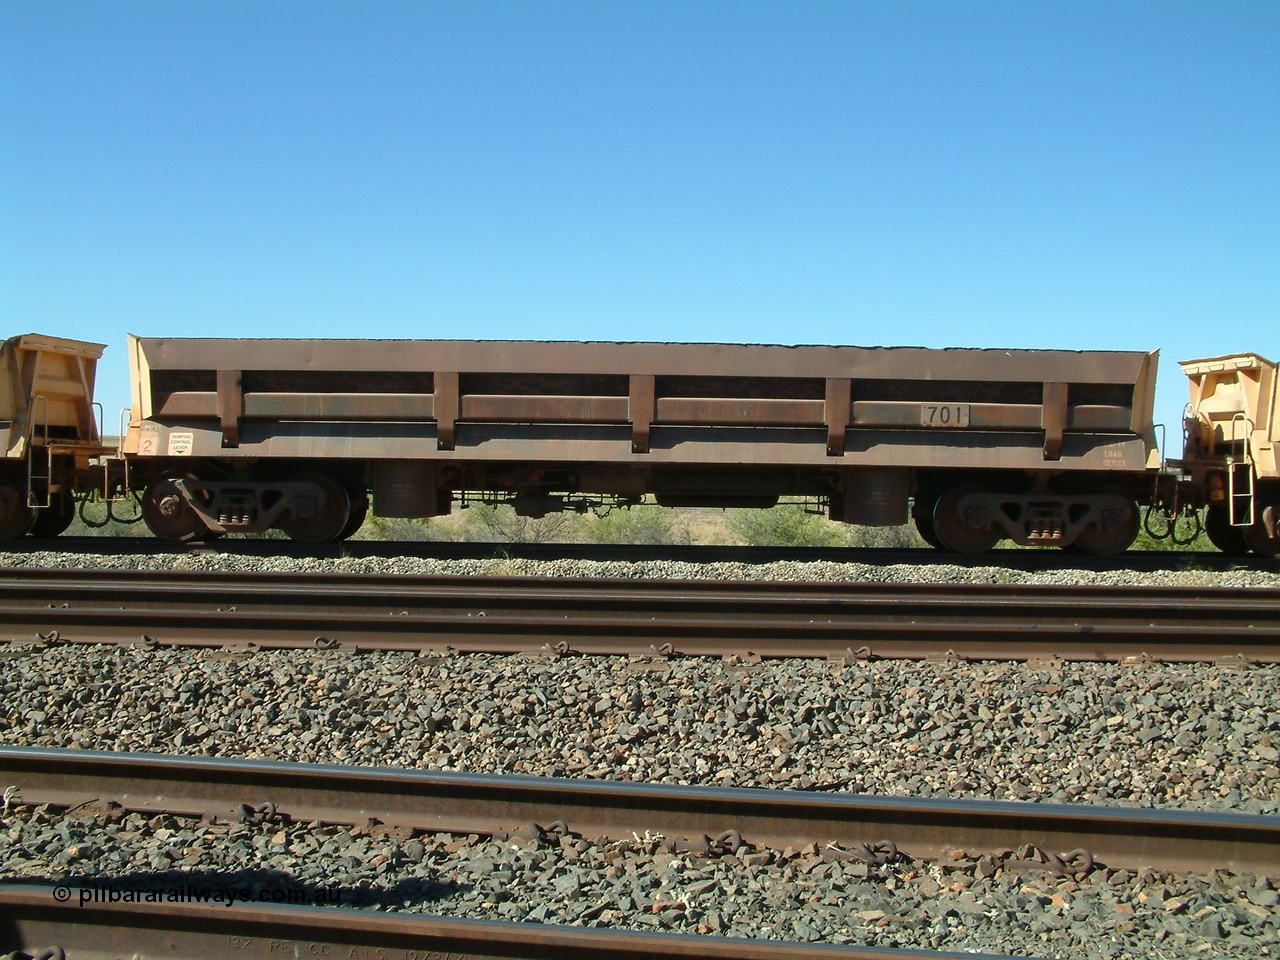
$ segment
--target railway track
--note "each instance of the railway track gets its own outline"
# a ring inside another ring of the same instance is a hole
[[[114,960],[120,956],[165,957],[174,960],[276,960],[282,957],[337,957],[376,960],[595,960],[604,956],[624,960],[773,960],[919,960],[985,960],[971,952],[931,952],[871,947],[851,947],[738,939],[413,916],[395,916],[311,907],[283,907],[238,903],[233,911],[221,905],[195,904],[166,905],[58,903],[54,888],[0,885],[0,911],[12,915],[8,930],[0,920],[0,950],[12,946],[29,956],[63,960]]]
[[[17,789],[12,801],[75,810],[126,810],[214,822],[246,818],[368,826],[406,836],[419,833],[482,834],[502,838],[547,833],[611,839],[658,835],[674,850],[711,855],[816,844],[831,857],[882,864],[902,859],[919,862],[946,860],[957,850],[987,852],[1015,870],[1035,866],[1018,862],[1014,850],[1034,848],[1052,857],[1073,850],[1079,858],[1056,866],[1060,873],[1085,875],[1099,867],[1204,872],[1215,869],[1271,876],[1280,862],[1280,818],[1200,811],[879,796],[528,777],[20,747],[0,747],[0,778]]]
[[[234,646],[524,653],[810,657],[1115,660],[1142,656],[1173,661],[1280,661],[1280,590],[1264,589],[958,584],[819,583],[315,574],[247,574],[22,568],[0,571],[0,638],[20,643],[101,642],[215,647]]]
[[[1280,560],[1260,556],[1232,557],[1217,551],[1128,551],[1119,556],[1101,557],[1052,549],[998,548],[977,556],[946,553],[927,548],[855,547],[797,547],[742,545],[540,543],[349,540],[339,544],[308,545],[274,538],[238,537],[209,542],[178,544],[142,537],[60,537],[52,539],[25,538],[4,542],[4,553],[23,555],[53,552],[84,556],[109,555],[218,555],[252,557],[335,558],[419,558],[443,560],[517,559],[550,561],[566,559],[607,562],[668,561],[694,563],[728,562],[750,564],[778,562],[824,562],[884,565],[991,567],[1028,571],[1079,569],[1098,571],[1174,571],[1188,568],[1216,571],[1245,568],[1280,572]]]
[[[1013,803],[926,800],[547,779],[0,747],[0,779],[11,785],[6,816],[118,819],[127,814],[202,823],[204,831],[241,818],[265,837],[290,825],[340,824],[397,837],[486,834],[496,839],[553,848],[578,835],[599,842],[639,836],[698,860],[724,858],[745,865],[760,852],[808,843],[826,860],[857,860],[874,876],[945,868],[956,856],[981,857],[1018,876],[1063,875],[1088,888],[1124,870],[1171,869],[1268,875],[1280,858],[1280,820],[1272,817]],[[235,903],[199,901],[210,885],[235,883],[234,875],[95,871],[85,876],[54,866],[50,875],[0,887],[0,948],[49,957],[173,956],[187,958],[336,956],[366,958],[480,957],[541,959],[555,957],[809,957],[854,960],[924,957],[953,959],[975,953],[924,952],[674,935],[271,904],[278,887],[241,889]],[[175,876],[183,879],[181,902],[148,902],[123,891],[174,890]],[[318,890],[278,875],[279,890]],[[513,896],[538,897],[541,891],[520,889]]]

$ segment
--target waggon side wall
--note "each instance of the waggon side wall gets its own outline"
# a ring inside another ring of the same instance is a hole
[[[1157,464],[1152,426],[1156,353],[632,343],[151,339],[129,338],[135,409],[126,450],[146,456],[497,461],[827,467],[877,466],[1043,470],[1143,471]],[[935,419],[949,408],[947,425]]]

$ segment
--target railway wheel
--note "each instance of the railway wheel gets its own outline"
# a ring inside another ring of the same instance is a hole
[[[36,511],[35,518],[30,530],[31,536],[38,538],[53,538],[59,536],[70,526],[76,515],[76,508],[74,498],[60,493],[52,498],[49,506]]]
[[[197,512],[193,510],[176,485],[177,480],[195,480],[194,476],[162,476],[147,487],[142,500],[142,515],[147,526],[156,537],[172,542],[186,542],[202,538],[208,533],[208,528]]]
[[[299,481],[313,483],[320,487],[323,495],[319,498],[302,496],[295,499],[292,512],[285,516],[278,525],[292,540],[304,543],[325,543],[340,539],[352,515],[351,498],[346,488],[334,478],[324,474],[312,473],[300,477]]]
[[[350,505],[350,516],[347,523],[338,537],[339,541],[346,540],[357,532],[363,524],[367,516],[370,504],[367,492],[363,490],[356,491],[348,490]]]
[[[1224,507],[1208,507],[1205,515],[1204,528],[1206,535],[1212,544],[1223,553],[1230,556],[1243,556],[1249,554],[1250,546],[1243,528],[1231,525],[1228,510]]]
[[[1244,537],[1250,547],[1259,555],[1270,557],[1280,556],[1280,505],[1269,505],[1262,512],[1262,516],[1257,518],[1254,524],[1244,529]],[[1275,533],[1274,537],[1268,533],[1267,520]]]
[[[978,554],[991,549],[1003,536],[985,508],[972,506],[962,510],[960,505],[962,498],[968,494],[980,492],[979,488],[971,486],[962,486],[948,492],[939,499],[933,511],[933,527],[935,535],[944,549],[963,554]]]
[[[1097,556],[1113,556],[1123,553],[1133,543],[1141,526],[1138,507],[1130,497],[1124,497],[1124,507],[1102,510],[1100,523],[1091,525],[1081,532],[1075,541],[1075,545],[1085,553]]]
[[[925,499],[918,499],[913,502],[912,517],[917,530],[921,538],[930,546],[936,549],[946,551],[947,549],[938,538],[934,523],[933,515],[937,501],[935,497]]]
[[[35,513],[27,504],[26,491],[10,484],[0,484],[0,540],[22,537],[30,530],[35,519]]]

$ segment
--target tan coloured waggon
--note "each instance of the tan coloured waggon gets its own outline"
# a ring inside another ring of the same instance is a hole
[[[1272,557],[1280,552],[1280,384],[1275,363],[1256,354],[1248,353],[1182,362],[1181,367],[1189,379],[1190,399],[1185,412],[1183,469],[1193,489],[1202,494],[1207,510],[1205,525],[1210,538],[1222,551],[1239,555],[1252,550]]]
[[[93,460],[116,450],[103,446],[93,400],[97,361],[105,349],[104,345],[27,333],[0,344],[0,443],[5,453],[0,465],[0,540],[30,533],[40,537],[55,536],[65,530],[74,517],[76,493],[85,493],[94,479]]]

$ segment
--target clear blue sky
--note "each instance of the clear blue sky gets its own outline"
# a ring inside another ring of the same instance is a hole
[[[1274,2],[699,2],[169,2],[6,0],[0,4],[0,309],[7,335],[33,330],[109,343],[99,391],[110,409],[127,401],[124,335],[626,339],[1162,349],[1159,416],[1175,425],[1185,394],[1175,360],[1246,349],[1280,358],[1280,3]]]

